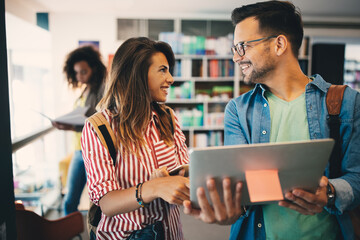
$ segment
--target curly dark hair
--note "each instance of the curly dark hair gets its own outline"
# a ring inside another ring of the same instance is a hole
[[[299,49],[302,43],[303,34],[303,24],[301,16],[300,10],[295,7],[291,2],[285,1],[266,1],[242,6],[233,10],[231,18],[234,25],[236,25],[240,22],[250,17],[254,17],[259,22],[259,26],[260,30],[269,35],[278,35],[282,34],[289,38],[292,47],[292,51],[295,56],[298,56]]]
[[[100,53],[91,46],[85,46],[76,49],[69,53],[67,56],[63,70],[66,75],[67,80],[69,85],[74,89],[79,87],[79,83],[76,78],[76,75],[74,69],[74,65],[78,62],[82,61],[86,61],[91,69],[92,69],[93,73],[90,80],[88,84],[91,90],[98,89],[104,81],[106,77],[107,72],[106,68],[101,59]]]

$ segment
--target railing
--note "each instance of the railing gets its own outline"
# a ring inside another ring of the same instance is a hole
[[[60,193],[60,189],[53,189],[53,190],[45,193],[41,192],[23,193],[15,193],[15,200],[29,201],[38,202],[33,206],[32,210],[42,216],[50,209],[56,208],[57,210],[61,208],[55,203],[59,202]],[[52,126],[49,126],[20,138],[13,140],[12,145],[12,153],[14,153],[18,150],[42,138],[46,135],[53,131],[56,128]]]
[[[15,139],[12,143],[12,153],[16,152],[18,150],[23,147],[40,138],[41,138],[55,129],[52,125],[41,130],[30,134],[24,137],[17,139]]]

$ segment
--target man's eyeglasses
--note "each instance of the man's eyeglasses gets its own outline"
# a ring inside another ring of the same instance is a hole
[[[231,49],[232,52],[235,56],[235,53],[239,53],[237,54],[241,57],[245,55],[245,48],[247,45],[247,44],[264,40],[267,40],[272,38],[276,38],[278,36],[268,36],[270,37],[266,37],[254,40],[242,42],[237,43],[237,44],[232,46]]]

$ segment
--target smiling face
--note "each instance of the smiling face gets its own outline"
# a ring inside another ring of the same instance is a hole
[[[83,84],[88,84],[91,78],[92,74],[92,70],[91,68],[86,61],[79,61],[74,64],[74,70],[76,78],[77,81]]]
[[[233,59],[235,63],[239,64],[240,68],[241,76],[241,80],[246,82],[259,83],[263,83],[275,68],[275,59],[271,52],[271,41],[274,41],[275,38],[265,40],[251,43],[244,45],[245,55],[241,57],[236,53],[234,54]],[[234,35],[234,45],[240,42],[244,42],[262,38],[268,36],[260,33],[258,21],[251,17],[238,23],[235,28]]]
[[[149,68],[148,75],[148,84],[152,101],[161,102],[165,102],[169,91],[169,87],[173,84],[174,80],[172,76],[169,71],[169,65],[167,59],[163,53],[157,52],[152,56],[151,60],[151,64]]]

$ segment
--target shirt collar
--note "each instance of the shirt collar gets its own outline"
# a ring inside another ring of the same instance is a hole
[[[325,81],[319,74],[316,74],[310,77],[314,80],[313,81],[309,83],[309,87],[311,87],[313,85],[317,87],[319,89],[325,93],[326,91],[327,93],[327,89],[331,86],[331,84]]]
[[[310,89],[311,84],[312,85],[313,85],[320,89],[321,91],[326,92],[328,88],[329,88],[331,84],[325,81],[319,74],[316,74],[311,76],[311,77],[313,80],[308,84]],[[264,92],[268,90],[266,86],[266,85],[258,83],[258,84],[255,85],[254,89],[251,94],[252,95],[256,93],[258,91],[262,91],[262,94],[264,94]]]
[[[160,121],[159,120],[159,118],[156,112],[154,111],[151,112],[150,120],[148,126],[146,130],[146,134],[149,135],[151,128],[154,127],[156,128],[156,122]]]
[[[267,88],[266,85],[265,85],[258,83],[257,83],[254,88],[252,92],[251,91],[251,95],[255,94],[256,92],[260,91],[262,92],[262,96],[266,90],[267,92]]]

